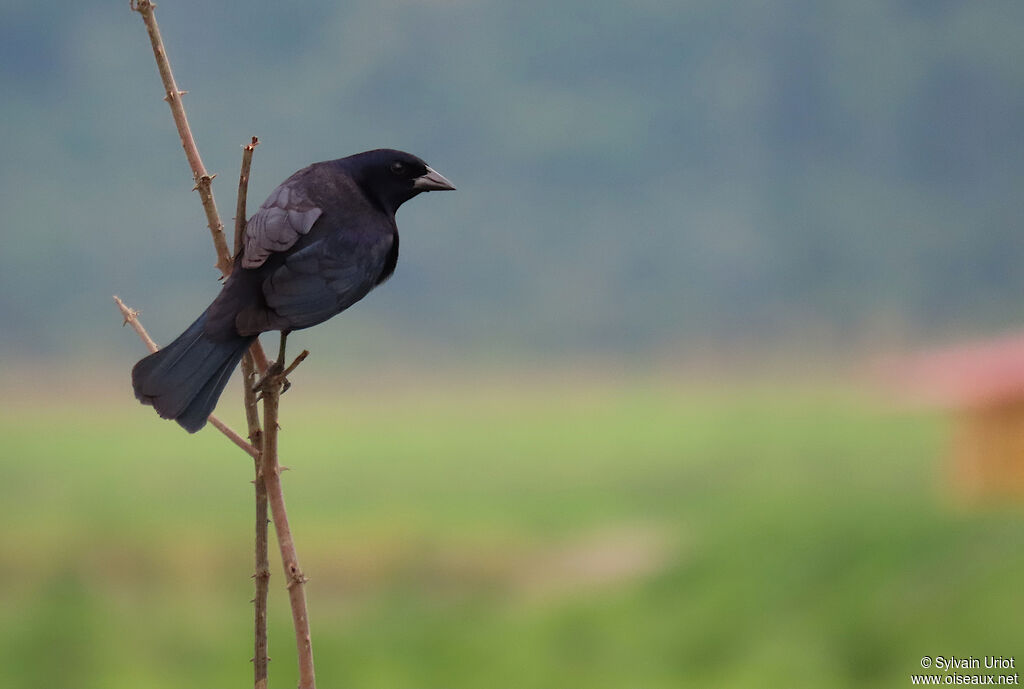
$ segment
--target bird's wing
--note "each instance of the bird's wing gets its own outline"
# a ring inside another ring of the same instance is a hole
[[[297,329],[317,324],[344,310],[365,296],[381,279],[398,246],[393,234],[381,234],[372,238],[338,235],[315,242],[291,254],[263,283],[263,291],[267,305],[281,322],[280,328]]]
[[[273,253],[285,251],[293,246],[299,237],[308,233],[323,212],[298,188],[286,182],[275,189],[255,214],[247,221],[241,267],[249,269],[259,267]]]

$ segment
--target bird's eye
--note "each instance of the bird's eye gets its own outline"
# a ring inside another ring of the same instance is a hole
[[[404,174],[406,169],[405,165],[400,161],[395,161],[390,164],[390,171],[394,174],[400,176]]]

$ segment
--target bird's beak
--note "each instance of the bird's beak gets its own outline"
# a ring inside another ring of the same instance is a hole
[[[424,191],[455,190],[455,187],[441,174],[428,166],[426,174],[414,179],[413,186],[414,190]]]

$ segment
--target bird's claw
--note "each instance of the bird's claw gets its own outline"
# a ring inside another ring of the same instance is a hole
[[[267,386],[271,384],[276,380],[282,381],[284,385],[283,389],[290,387],[290,383],[285,379],[278,379],[284,369],[283,365],[279,362],[275,361],[270,363],[263,374],[252,386],[252,391],[262,393],[266,391]]]

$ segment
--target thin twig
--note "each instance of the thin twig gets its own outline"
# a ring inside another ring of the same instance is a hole
[[[246,452],[256,460],[259,455],[259,451],[256,447],[249,443],[236,432],[218,418],[211,414],[208,418],[208,422],[223,433],[226,437]]]
[[[226,279],[232,270],[233,258],[227,245],[224,231],[212,190],[212,181],[215,175],[210,175],[203,164],[197,145],[191,131],[181,97],[186,92],[178,89],[162,39],[155,16],[156,5],[150,0],[130,0],[131,9],[140,13],[146,26],[161,79],[166,93],[165,98],[169,105],[187,159],[205,212],[217,256],[216,267],[220,270],[222,279]],[[258,338],[250,348],[257,368],[262,373],[266,371],[268,360]],[[249,146],[255,146],[255,139]]]
[[[150,353],[155,353],[159,348],[149,335],[138,319],[138,311],[129,307],[115,294],[113,298],[124,318],[124,325],[130,325],[140,337]]]
[[[169,104],[182,145],[193,175],[195,187],[199,192],[217,254],[216,266],[225,279],[231,270],[231,255],[226,242],[223,226],[218,213],[211,187],[214,176],[209,174],[204,166],[197,146],[189,126],[181,98],[186,92],[179,89],[175,81],[154,13],[156,6],[151,0],[131,0],[131,9],[140,13],[145,23],[166,95],[165,99]]]
[[[254,463],[255,530],[254,549],[254,579],[255,585],[254,600],[254,689],[265,689],[268,681],[268,652],[267,619],[270,571],[269,559],[268,508],[268,496],[266,483],[263,479],[263,464],[261,456],[256,456]],[[262,447],[262,433],[256,408],[255,394],[250,387],[255,375],[255,367],[251,353],[247,352],[243,359],[243,371],[246,375],[243,386],[243,392],[251,442]]]
[[[263,477],[266,486],[285,573],[291,606],[297,646],[299,673],[299,689],[315,689],[315,677],[310,629],[304,587],[307,579],[300,568],[288,520],[280,477],[281,469],[278,462],[278,421],[280,394],[285,379],[282,373],[272,373],[263,383],[264,430],[262,439]]]
[[[156,352],[159,348],[149,335],[139,320],[137,311],[127,306],[116,294],[113,298],[124,318],[124,324],[131,326],[135,331],[151,353]],[[211,424],[223,433],[226,437],[252,457],[257,458],[261,455],[256,447],[243,439],[240,435],[212,414],[207,418]]]
[[[243,153],[240,173],[236,208],[234,242],[234,249],[236,257],[241,251],[244,244],[244,234],[246,223],[247,193],[252,159],[255,148],[259,143],[258,138],[253,136],[250,143],[243,146]]]
[[[217,256],[216,267],[220,270],[222,278],[226,278],[232,270],[233,258],[226,242],[224,227],[219,215],[212,189],[212,181],[215,176],[208,173],[202,161],[198,148],[191,130],[181,97],[187,92],[178,89],[166,52],[155,16],[156,5],[150,0],[131,0],[131,9],[140,13],[146,26],[159,72],[165,91],[165,99],[168,103],[187,159],[205,212]],[[269,363],[261,345],[257,339],[251,347],[257,369],[263,374]],[[255,138],[249,146],[257,144]]]
[[[268,503],[266,485],[262,477],[262,459],[258,456],[254,459],[255,525],[254,554],[254,571],[253,578],[255,582],[254,607],[254,689],[266,689],[268,678],[267,610],[270,572],[268,550]],[[262,443],[262,433],[253,383],[256,377],[253,353],[249,350],[242,359],[243,385],[243,397],[250,442],[258,448]],[[253,153],[259,139],[254,136],[249,144],[244,146],[238,188],[235,223],[235,256],[239,255],[243,247],[246,222],[247,191]]]
[[[243,146],[243,153],[236,206],[234,246],[235,256],[239,256],[244,245],[244,234],[246,226],[246,220],[247,194],[253,153],[259,142],[257,137],[253,136],[250,143]],[[258,339],[250,347],[251,362],[261,374],[266,371],[269,363],[261,344]],[[256,411],[255,395],[252,395],[252,413],[257,415],[256,423],[258,427],[258,415]],[[246,401],[248,417],[250,400],[247,396]],[[246,374],[245,380],[250,382],[249,387],[251,386],[250,375]],[[247,370],[243,360],[243,373]],[[252,439],[253,444],[258,444],[258,440]]]
[[[309,350],[303,350],[289,366],[282,371],[281,376],[283,378],[287,378],[287,376],[297,368],[299,364],[303,362],[309,355]]]

